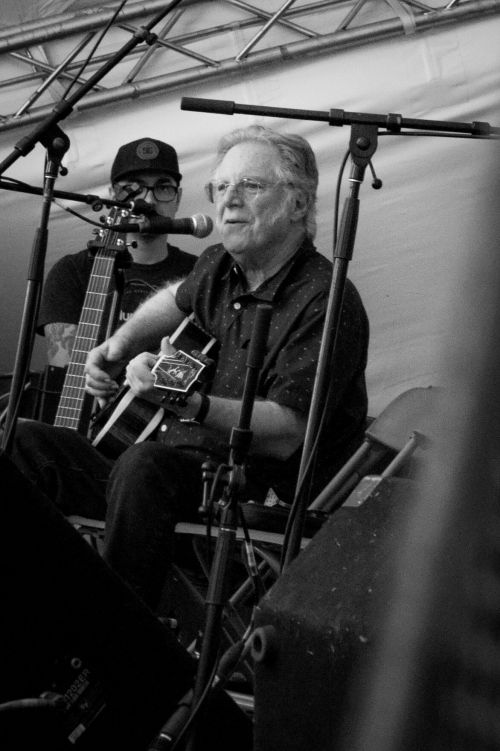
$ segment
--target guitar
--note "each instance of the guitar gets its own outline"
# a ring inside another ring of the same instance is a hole
[[[88,247],[92,250],[96,249],[91,272],[77,329],[70,360],[66,373],[53,425],[65,427],[87,434],[90,420],[90,415],[93,399],[85,392],[85,380],[84,369],[87,356],[103,337],[110,305],[109,293],[113,288],[112,283],[117,269],[129,262],[124,239],[119,232],[104,228],[98,231],[97,239],[89,242]],[[125,221],[131,213],[126,209],[113,208],[106,221],[107,225],[119,224]]]
[[[129,387],[125,385],[120,389],[115,397],[95,416],[92,432],[92,445],[109,458],[115,459],[130,445],[150,439],[164,418],[167,409],[154,404],[133,394]],[[171,400],[180,400],[196,386],[206,363],[190,354],[195,349],[203,355],[214,352],[218,341],[205,331],[196,322],[192,314],[184,319],[170,338],[170,342],[178,347],[174,356],[160,356],[152,371],[155,377],[155,387],[164,390]]]

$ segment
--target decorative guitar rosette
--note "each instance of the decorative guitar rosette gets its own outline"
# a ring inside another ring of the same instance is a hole
[[[181,350],[177,350],[174,355],[164,355],[159,358],[155,364],[152,370],[155,380],[154,387],[172,392],[179,395],[183,394],[186,395],[196,382],[202,371],[206,368],[206,364]]]

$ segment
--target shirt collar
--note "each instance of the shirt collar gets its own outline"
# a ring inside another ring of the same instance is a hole
[[[236,285],[234,289],[235,297],[246,295],[250,295],[257,299],[268,302],[272,301],[275,295],[293,268],[303,259],[316,251],[311,239],[306,237],[297,251],[273,276],[265,280],[260,287],[253,291],[249,291],[245,289],[246,280],[240,266],[227,254],[229,258],[228,270],[224,273],[223,278],[229,278]]]

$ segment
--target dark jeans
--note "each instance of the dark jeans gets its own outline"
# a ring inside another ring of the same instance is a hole
[[[106,520],[106,530],[103,558],[136,592],[151,608],[156,609],[173,555],[174,527],[178,520],[200,520],[197,511],[202,499],[202,482],[201,465],[207,457],[195,452],[187,454],[151,441],[130,446],[114,463],[105,458],[82,436],[74,431],[28,420],[20,420],[17,425],[11,458],[25,475],[58,506],[66,516],[74,514]]]

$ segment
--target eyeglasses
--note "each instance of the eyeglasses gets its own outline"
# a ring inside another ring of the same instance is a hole
[[[205,191],[209,201],[214,203],[223,199],[228,189],[233,186],[245,199],[252,200],[269,188],[283,183],[283,181],[278,181],[273,183],[247,178],[243,178],[235,183],[220,181],[211,181],[205,185]]]
[[[135,181],[125,184],[115,184],[113,186],[117,200],[126,200],[130,198],[134,198],[145,199],[148,192],[152,192],[155,200],[161,202],[171,202],[176,197],[179,187],[167,181],[159,180],[152,186],[146,184],[140,181]]]

